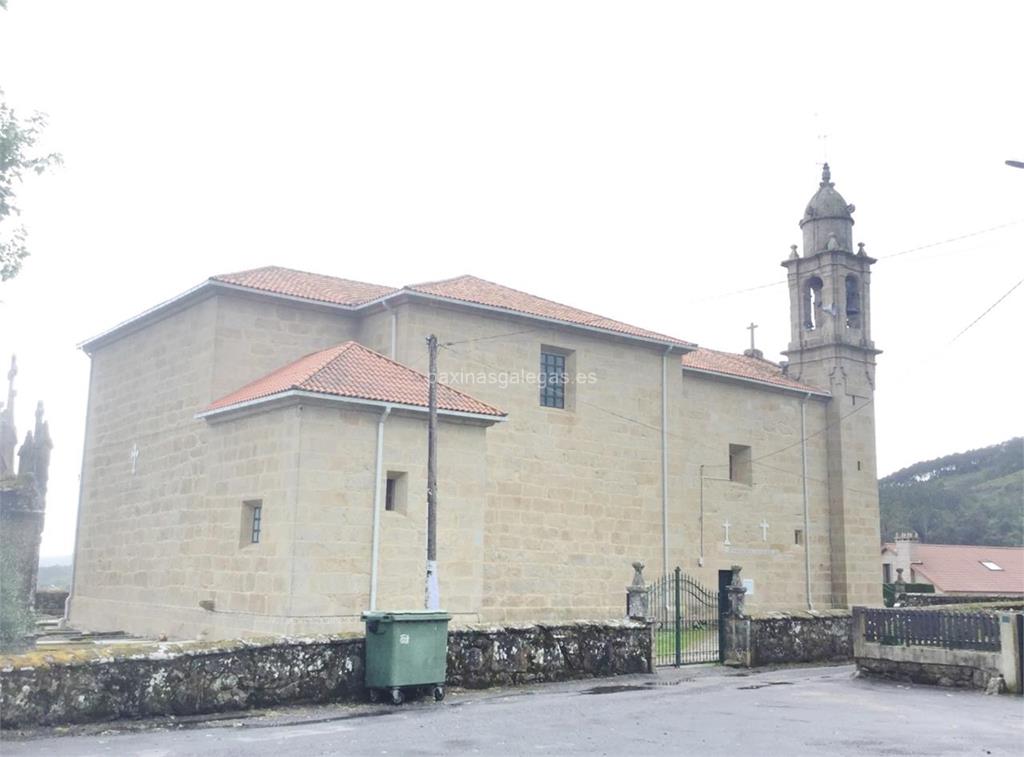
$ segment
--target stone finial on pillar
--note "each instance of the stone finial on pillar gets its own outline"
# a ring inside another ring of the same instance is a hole
[[[729,605],[725,612],[729,617],[738,618],[744,617],[744,598],[746,590],[740,577],[742,567],[734,564],[731,568],[732,577],[729,584],[727,590]]]
[[[18,372],[17,367],[16,357],[12,354],[10,370],[7,375],[8,381],[8,391],[6,405],[0,407],[0,456],[0,476],[13,476],[15,472],[14,454],[17,443],[17,434],[14,422],[14,402],[17,393],[14,388],[14,380]]]
[[[893,585],[893,589],[896,599],[899,599],[901,595],[906,594],[906,583],[903,574],[904,568],[896,568],[897,576]]]
[[[627,615],[630,619],[641,620],[647,620],[649,608],[648,591],[643,575],[644,563],[638,561],[631,564],[635,571],[632,583],[627,588]]]

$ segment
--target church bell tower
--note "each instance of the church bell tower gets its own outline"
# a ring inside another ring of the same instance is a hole
[[[791,340],[787,351],[789,377],[832,392],[827,408],[824,436],[828,460],[829,523],[818,525],[821,546],[828,544],[831,561],[832,605],[838,607],[881,603],[880,531],[875,452],[874,396],[876,350],[871,337],[870,266],[877,261],[867,256],[862,243],[853,251],[853,207],[835,190],[827,162],[817,191],[811,199],[799,224],[803,233],[803,251],[800,255],[795,244],[783,266],[787,269],[790,298]]]

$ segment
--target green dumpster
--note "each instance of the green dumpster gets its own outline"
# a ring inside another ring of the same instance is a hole
[[[393,704],[402,704],[405,689],[429,689],[437,701],[443,700],[447,655],[447,626],[451,616],[443,611],[402,611],[398,612],[363,612],[366,627],[365,660],[365,685],[369,691],[371,701],[379,701],[383,692],[387,691]]]

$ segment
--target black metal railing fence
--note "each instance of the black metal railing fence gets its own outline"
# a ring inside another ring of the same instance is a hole
[[[887,645],[904,645],[988,651],[999,651],[1001,643],[998,617],[994,614],[982,612],[962,612],[948,610],[891,609],[856,608],[855,613],[862,616],[864,639],[870,642],[876,642]]]

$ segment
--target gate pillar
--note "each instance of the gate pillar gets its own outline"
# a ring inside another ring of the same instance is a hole
[[[726,604],[722,609],[721,659],[724,664],[736,667],[751,667],[750,621],[744,614],[744,599],[746,591],[740,576],[742,566],[732,565],[731,570],[732,576],[724,591]]]
[[[627,588],[627,617],[631,619],[645,621],[649,619],[649,592],[643,576],[644,563],[638,561],[631,564],[635,571],[632,583]]]

